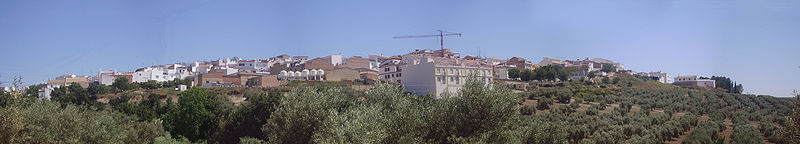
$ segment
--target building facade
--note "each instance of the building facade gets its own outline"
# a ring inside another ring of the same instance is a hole
[[[434,98],[441,98],[443,93],[447,93],[455,95],[463,86],[466,82],[468,78],[473,77],[478,80],[483,81],[487,84],[491,84],[493,77],[491,65],[473,60],[453,59],[437,57],[430,57],[428,58],[424,58],[419,62],[406,65],[402,72],[401,83],[407,91],[420,95],[430,95]]]
[[[692,76],[679,76],[674,78],[674,82],[671,84],[683,87],[695,87],[714,88],[715,86],[715,81],[710,79],[698,79],[696,75],[695,77],[694,75]]]

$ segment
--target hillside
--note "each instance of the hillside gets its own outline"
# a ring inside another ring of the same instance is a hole
[[[76,127],[71,129],[80,133],[60,135],[66,139],[73,139],[79,142],[112,142],[154,141],[158,143],[194,142],[225,143],[253,142],[276,143],[463,143],[471,142],[484,143],[698,143],[728,142],[733,143],[787,143],[778,128],[788,124],[785,117],[792,112],[790,99],[760,96],[725,93],[707,89],[687,89],[629,76],[617,76],[609,78],[579,79],[561,82],[533,83],[529,90],[515,93],[505,85],[499,84],[487,87],[477,81],[469,80],[464,89],[448,98],[434,99],[412,95],[396,85],[379,84],[368,90],[355,90],[345,85],[329,83],[310,83],[296,84],[292,87],[262,88],[233,87],[217,88],[193,88],[182,92],[160,87],[136,88],[99,94],[82,94],[78,87],[69,90],[62,97],[68,98],[86,96],[93,97],[103,103],[83,102],[78,99],[59,99],[36,102],[30,99],[17,99],[3,104],[2,115],[22,115],[18,117],[5,117],[0,121],[0,125],[12,126],[1,133],[15,135],[0,137],[3,142],[25,141],[17,138],[32,138],[43,143],[59,141],[47,138],[56,129],[27,127],[44,124],[34,115],[53,115],[56,111],[39,111],[39,109],[61,109],[56,103],[60,103],[76,113],[87,115],[113,115],[125,117],[116,123],[131,123],[127,127],[141,125],[150,128],[157,122],[163,127],[130,132],[151,134],[139,136],[118,132],[135,139],[117,139],[90,136],[103,134],[96,131],[86,131]],[[47,121],[47,126],[61,125],[70,121]],[[59,119],[77,118],[63,113]],[[85,123],[79,126],[92,126],[94,123]],[[125,128],[110,125],[110,129]]]

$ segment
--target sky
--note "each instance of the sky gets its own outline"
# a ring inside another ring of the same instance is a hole
[[[743,85],[746,93],[779,96],[791,96],[793,90],[800,88],[800,0],[643,0],[510,1],[506,2],[457,0],[449,1],[421,0],[386,1],[362,0],[313,1],[299,0],[253,1],[161,0],[82,0],[68,1],[0,0],[0,80],[6,87],[14,76],[21,75],[26,85],[41,83],[63,74],[94,75],[101,69],[116,69],[120,71],[129,71],[152,65],[215,59],[236,56],[247,59],[272,57],[282,54],[320,57],[332,54],[341,54],[347,56],[375,54],[387,56],[402,54],[418,49],[439,49],[438,38],[394,39],[394,36],[437,34],[439,30],[463,33],[462,37],[446,37],[444,46],[465,55],[477,55],[502,58],[522,57],[535,63],[545,57],[570,60],[600,57],[623,63],[626,69],[645,72],[662,71],[673,75],[726,76]]]

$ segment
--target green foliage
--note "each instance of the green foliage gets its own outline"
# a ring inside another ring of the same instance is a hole
[[[549,105],[552,104],[553,104],[553,102],[551,98],[541,98],[543,99],[539,99],[537,103],[537,109],[542,110],[550,109]]]
[[[13,105],[0,110],[0,143],[149,143],[156,137],[163,134],[164,131],[158,122],[154,121],[137,122],[134,118],[118,113],[107,110],[102,110],[88,109],[72,105],[67,105],[63,109],[59,103],[44,101],[40,101],[27,105]]]
[[[0,90],[0,107],[6,107],[8,105],[12,104],[15,99],[11,94],[7,93],[3,92],[5,91]]]
[[[522,72],[518,69],[509,69],[508,71],[508,75],[510,79],[514,79],[521,78],[522,76]]]
[[[158,116],[157,115],[154,111],[148,108],[134,103],[126,102],[127,103],[122,103],[115,106],[114,107],[115,110],[120,112],[138,117],[140,121],[149,121],[154,119]]]
[[[151,89],[149,90],[161,88],[161,83],[160,85],[157,81],[153,80],[152,80],[142,83],[139,84],[140,87],[146,89]]]
[[[739,124],[741,125],[736,125],[733,132],[731,136],[731,143],[734,144],[756,144],[765,143],[760,139],[760,134],[758,130],[752,126],[748,124]]]
[[[523,81],[536,80],[549,80],[551,81],[560,80],[564,81],[568,79],[568,71],[563,67],[556,65],[547,65],[549,66],[544,66],[537,68],[532,71],[528,69],[521,71],[514,69],[509,70],[509,78],[519,78]]]
[[[33,84],[35,85],[31,85],[26,89],[25,94],[26,96],[34,98],[38,98],[39,94],[39,90],[40,90],[42,86],[47,86],[44,84]]]
[[[473,137],[477,137],[485,135],[489,137],[488,142],[494,142],[503,143],[506,138],[499,134],[511,126],[513,119],[517,113],[517,109],[518,102],[522,100],[510,91],[508,87],[497,85],[493,87],[484,86],[483,82],[470,78],[455,98],[446,98],[439,101],[442,105],[436,105],[433,109],[433,113],[429,114],[427,118],[433,118],[425,121],[435,123],[430,125],[431,129],[425,137],[435,142],[445,142],[446,138]]]
[[[730,79],[726,77],[720,76],[713,76],[709,79],[714,80],[715,80],[715,85],[717,88],[721,88],[727,90],[728,90],[729,93],[739,93],[739,94],[743,92],[743,87],[741,84],[737,84]]]
[[[609,64],[602,64],[601,69],[600,71],[605,72],[615,72],[616,70],[616,69],[613,65]]]
[[[264,125],[278,106],[280,100],[282,96],[278,94],[267,95],[258,92],[246,91],[245,95],[248,99],[237,108],[229,117],[219,124],[220,129],[209,138],[209,142],[232,143],[240,143],[240,138],[245,137],[266,139],[266,133],[263,133],[260,126]]]
[[[389,124],[389,119],[381,112],[381,108],[378,106],[360,106],[344,112],[338,112],[335,110],[329,110],[330,114],[327,119],[323,122],[321,130],[320,130],[314,134],[314,143],[380,143],[390,135],[386,125]]]
[[[186,137],[178,136],[178,138],[175,138],[168,133],[166,133],[162,136],[160,136],[155,138],[153,143],[156,144],[192,144],[192,142],[185,138]]]
[[[568,79],[568,74],[566,70],[562,67],[557,65],[549,65],[547,66],[543,66],[536,69],[532,72],[532,76],[533,75],[531,79],[538,80],[549,80],[554,81],[558,79],[563,81]]]
[[[297,88],[293,90],[280,102],[279,106],[267,123],[262,129],[263,132],[268,134],[268,139],[270,143],[310,143],[315,132],[322,128],[324,120],[327,119],[330,110],[341,111],[353,105],[344,94],[335,89],[319,89],[315,87],[307,87],[305,88]]]
[[[177,106],[171,108],[166,114],[162,116],[164,122],[163,124],[165,129],[171,133],[177,136],[179,135],[185,137],[191,141],[197,141],[206,138],[209,133],[209,131],[212,127],[213,115],[212,111],[214,103],[213,98],[206,93],[204,89],[200,88],[192,88],[179,94],[179,98]]]
[[[524,105],[521,107],[520,108],[520,114],[525,115],[530,115],[535,113],[536,112],[536,108],[534,106]]]
[[[112,84],[112,87],[119,91],[122,91],[134,89],[134,87],[129,81],[126,77],[118,77],[120,78],[116,78]]]
[[[558,94],[557,99],[558,97],[558,102],[561,103],[562,103],[566,104],[570,102],[571,98],[572,97],[568,94]]]
[[[107,93],[111,92],[112,87],[105,85],[100,84],[93,82],[91,84],[90,82],[87,88],[88,93],[91,95],[97,96],[98,95]]]
[[[790,115],[786,117],[786,122],[785,126],[781,128],[781,134],[783,139],[778,141],[781,141],[789,143],[800,143],[800,94],[799,94],[795,92],[795,96],[796,97],[791,100],[792,107],[792,111]]]
[[[85,89],[78,84],[73,82],[70,86],[58,88],[51,93],[52,100],[58,102],[65,104],[73,104],[81,106],[94,106],[102,104],[97,101],[97,95],[92,95]]]

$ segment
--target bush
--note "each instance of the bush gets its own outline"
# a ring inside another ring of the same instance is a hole
[[[0,143],[150,143],[155,138],[163,134],[165,132],[157,121],[150,121],[138,122],[135,118],[119,113],[108,110],[103,110],[89,109],[72,105],[66,105],[63,109],[60,104],[47,101],[40,101],[27,105],[15,105],[0,109]]]
[[[574,101],[576,102],[572,102],[569,106],[571,107],[569,108],[576,109],[580,107],[579,103],[580,104],[578,101]]]
[[[571,96],[567,94],[560,94],[559,96],[558,94],[558,99],[559,103],[568,104],[570,102],[571,98]]]
[[[552,99],[548,98],[542,98],[538,100],[537,109],[539,110],[543,110],[550,109],[549,105],[553,103]]]
[[[760,139],[760,134],[755,128],[748,124],[739,124],[741,125],[736,125],[732,134],[731,135],[731,143],[752,144],[756,144],[765,143]]]
[[[535,107],[527,105],[522,105],[524,106],[520,107],[520,114],[525,115],[529,115],[534,114],[536,110]]]
[[[214,102],[211,96],[206,93],[204,89],[200,88],[192,88],[179,94],[179,98],[177,106],[170,108],[168,112],[163,117],[163,124],[165,129],[176,136],[182,136],[191,141],[198,141],[207,137],[212,126],[212,121],[214,117],[212,111]]]

